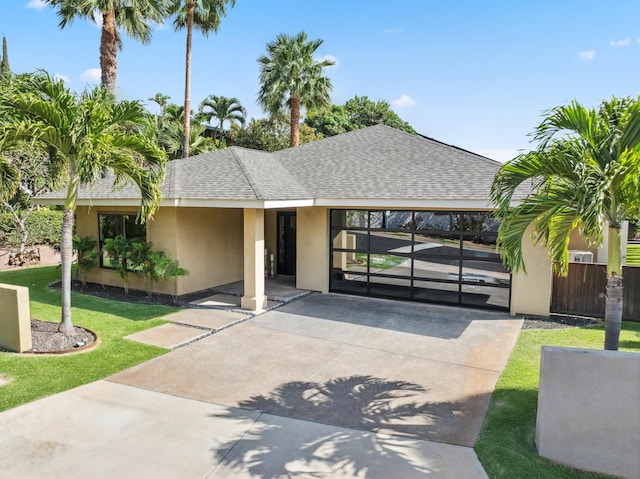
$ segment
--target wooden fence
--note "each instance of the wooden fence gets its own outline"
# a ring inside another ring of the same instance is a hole
[[[568,314],[596,317],[604,317],[605,309],[606,268],[604,264],[571,263],[567,277],[554,276],[552,291],[551,312],[555,313]],[[623,266],[624,303],[623,310],[623,320],[634,321],[640,321],[640,267],[630,266]]]

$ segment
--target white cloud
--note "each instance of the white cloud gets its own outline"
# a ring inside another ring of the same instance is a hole
[[[101,79],[101,68],[91,68],[82,73],[80,77],[81,80],[87,83],[100,83]]]
[[[613,41],[613,40],[609,42],[609,45],[613,47],[624,47],[629,45],[631,41],[631,39],[629,36],[628,38],[616,41]]]
[[[71,82],[71,80],[67,76],[57,73],[56,72],[53,76],[53,79],[57,81],[61,81],[66,85],[68,86]]]
[[[410,96],[403,93],[398,99],[391,101],[391,105],[395,108],[401,109],[400,108],[413,106],[417,103]]]
[[[31,0],[27,3],[26,7],[31,9],[40,10],[44,9],[47,5],[44,1],[45,0]]]
[[[387,34],[391,34],[400,33],[404,30],[401,28],[387,28],[383,30],[383,33]]]
[[[584,61],[591,61],[595,58],[596,54],[597,53],[593,50],[589,50],[587,51],[583,51],[579,53],[579,58]]]
[[[334,63],[335,64],[330,67],[327,68],[337,67],[339,64],[339,62],[336,57],[332,56],[334,55],[327,54],[317,60],[321,62],[326,60],[330,61]]]

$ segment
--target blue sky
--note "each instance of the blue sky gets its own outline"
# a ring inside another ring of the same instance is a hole
[[[324,39],[318,56],[331,55],[338,64],[326,71],[334,84],[333,101],[339,105],[357,94],[390,101],[398,114],[422,134],[503,161],[532,146],[528,134],[535,128],[545,110],[574,99],[593,107],[601,100],[615,96],[637,96],[640,90],[640,2],[613,0],[464,1],[400,0],[393,2],[378,0],[237,0],[236,7],[230,10],[217,35],[194,35],[192,83],[192,106],[211,94],[238,97],[252,118],[265,116],[255,100],[259,88],[257,58],[265,52],[265,45],[279,33],[294,34],[303,29],[312,38]],[[14,72],[26,72],[41,68],[64,77],[72,89],[82,90],[88,82],[99,81],[99,26],[80,20],[60,31],[55,11],[38,0],[1,0],[0,5],[0,34],[7,36],[10,66]],[[118,94],[120,98],[145,100],[158,92],[169,94],[175,103],[183,102],[185,33],[162,26],[155,29],[152,44],[145,46],[126,38],[118,59]]]

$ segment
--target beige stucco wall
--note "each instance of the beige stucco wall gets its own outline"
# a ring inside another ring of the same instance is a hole
[[[178,256],[181,266],[189,270],[189,275],[179,278],[178,287],[179,295],[238,281],[243,279],[243,209],[191,208],[180,208],[177,213],[176,237]]]
[[[328,293],[329,279],[328,273],[329,259],[329,216],[328,209],[324,207],[297,208],[297,257],[296,284],[298,288]]]
[[[557,462],[579,468],[620,476],[631,479],[640,479],[640,353],[578,349],[542,346],[536,432],[536,444],[540,455]]]
[[[523,257],[527,273],[521,271],[512,273],[511,300],[510,314],[524,314],[544,316],[548,316],[550,312],[550,307],[552,284],[551,262],[546,248],[540,245],[535,245],[531,239],[531,228],[529,228],[523,238]]]
[[[11,351],[20,352],[26,351],[32,347],[31,324],[29,297],[29,289],[26,287],[7,284],[0,284],[0,304],[3,310],[0,316],[0,347]]]
[[[156,251],[163,251],[179,261],[180,265],[189,271],[189,275],[177,278],[177,294],[184,294],[212,287],[242,279],[243,238],[242,209],[183,208],[161,207],[147,224],[147,240],[152,242]],[[136,214],[136,208],[117,207],[99,208],[79,207],[76,213],[77,234],[98,239],[98,214],[112,213],[119,214],[125,213]],[[87,281],[121,287],[123,282],[112,270],[97,268],[87,275]],[[155,292],[173,294],[175,285],[169,281],[161,281],[153,287]],[[136,274],[130,274],[130,288],[144,290],[144,278]]]

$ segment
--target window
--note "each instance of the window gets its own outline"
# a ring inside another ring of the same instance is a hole
[[[136,222],[136,214],[98,214],[99,232],[99,246],[101,253],[100,262],[100,266],[104,268],[112,268],[109,258],[103,249],[104,243],[106,239],[115,237],[121,235],[127,239],[136,240],[134,239],[146,241],[146,226]]]

